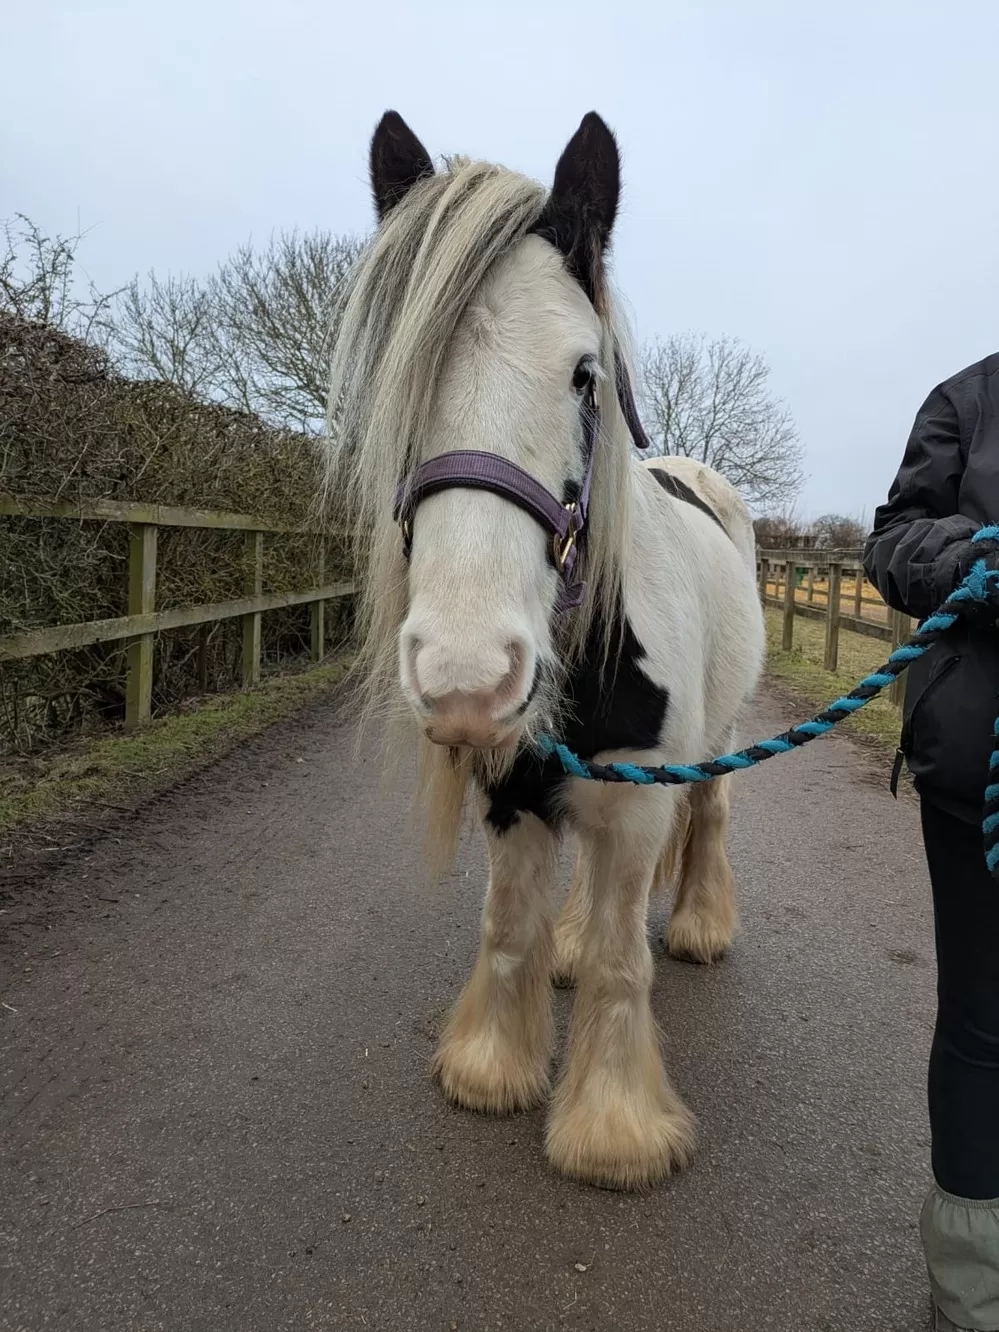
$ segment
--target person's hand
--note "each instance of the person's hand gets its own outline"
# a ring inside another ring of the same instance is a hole
[[[990,541],[971,544],[971,559],[965,566],[959,588],[967,589],[968,595],[960,598],[964,603],[961,617],[978,628],[999,629],[999,544]]]

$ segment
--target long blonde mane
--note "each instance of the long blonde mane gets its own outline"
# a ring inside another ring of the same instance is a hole
[[[447,169],[419,183],[389,215],[351,271],[336,303],[325,452],[325,508],[333,525],[352,534],[354,578],[359,588],[357,618],[360,646],[355,671],[361,689],[360,721],[379,718],[397,722],[386,738],[421,752],[417,797],[436,869],[443,869],[453,853],[469,780],[478,766],[498,759],[444,750],[427,742],[404,704],[398,684],[397,636],[407,612],[407,573],[400,533],[392,514],[396,486],[424,456],[442,370],[460,319],[494,264],[531,231],[542,210],[547,192],[536,182],[503,168],[462,158],[450,160]],[[626,331],[613,314],[610,296],[602,296],[601,436],[596,447],[584,574],[588,586],[584,604],[567,620],[557,646],[563,665],[570,665],[597,631],[608,648],[630,539],[627,432],[614,391],[614,347],[629,355]]]

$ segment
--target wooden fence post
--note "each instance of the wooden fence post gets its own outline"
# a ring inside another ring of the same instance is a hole
[[[855,574],[854,607],[854,614],[857,619],[862,619],[864,576],[864,571],[862,566],[858,565]]]
[[[785,565],[785,578],[783,619],[782,652],[791,652],[793,645],[796,580],[796,571],[794,563],[789,559]]]
[[[198,637],[197,664],[198,690],[201,695],[205,695],[208,691],[208,643],[211,626],[207,623],[199,626]]]
[[[130,524],[129,535],[129,587],[128,612],[130,616],[154,613],[155,606],[157,542],[158,528],[153,524]],[[129,731],[150,720],[155,634],[142,634],[130,640],[127,651],[126,698],[125,726]]]
[[[810,563],[808,568],[807,587],[807,602],[810,606],[814,601],[815,568],[814,563]]]
[[[891,653],[911,636],[912,628],[911,618],[903,613],[892,610],[889,614],[889,622],[891,630]],[[899,677],[893,682],[888,691],[889,701],[897,706],[903,702],[905,688],[904,677]]]
[[[836,672],[838,661],[838,650],[841,608],[842,564],[837,561],[830,561],[828,571],[828,594],[824,669]]]
[[[256,686],[260,680],[261,634],[261,612],[253,612],[242,617],[242,683],[244,687]],[[262,595],[263,569],[263,531],[250,531],[245,534],[245,554],[247,563],[244,590],[246,596],[258,596]]]
[[[759,593],[761,602],[765,605],[768,592],[769,580],[769,561],[765,556],[761,556],[759,563]]]
[[[310,657],[313,662],[321,662],[325,648],[325,602],[319,601],[311,603],[310,614]],[[318,549],[318,572],[316,581],[318,586],[322,586],[325,578],[325,538],[320,535]]]

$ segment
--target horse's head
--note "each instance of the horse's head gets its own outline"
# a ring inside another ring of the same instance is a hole
[[[545,695],[554,655],[553,618],[574,593],[582,569],[590,582],[605,553],[596,511],[590,516],[585,555],[576,563],[576,539],[590,491],[620,492],[598,442],[597,408],[614,399],[614,353],[602,264],[618,205],[619,163],[615,140],[599,116],[587,115],[559,159],[550,195],[520,175],[464,160],[438,175],[425,148],[396,113],[386,114],[371,142],[371,177],[380,227],[347,299],[339,352],[352,368],[334,368],[334,397],[354,413],[356,482],[374,533],[368,552],[369,595],[394,601],[393,611],[373,603],[368,611],[374,635],[384,638],[392,620],[399,684],[428,738],[439,745],[497,749],[515,745]],[[405,603],[393,590],[405,570]],[[384,641],[375,647],[386,667]]]

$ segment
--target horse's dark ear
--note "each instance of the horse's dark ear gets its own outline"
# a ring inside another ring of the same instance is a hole
[[[370,145],[370,170],[372,187],[378,220],[382,221],[419,180],[434,175],[433,163],[427,150],[398,113],[394,111],[387,111],[376,128]]]
[[[536,228],[562,252],[570,269],[593,300],[600,287],[600,270],[602,255],[610,239],[617,211],[620,191],[620,161],[616,138],[597,112],[590,112],[584,118],[562,154],[556,168],[552,190]]]

